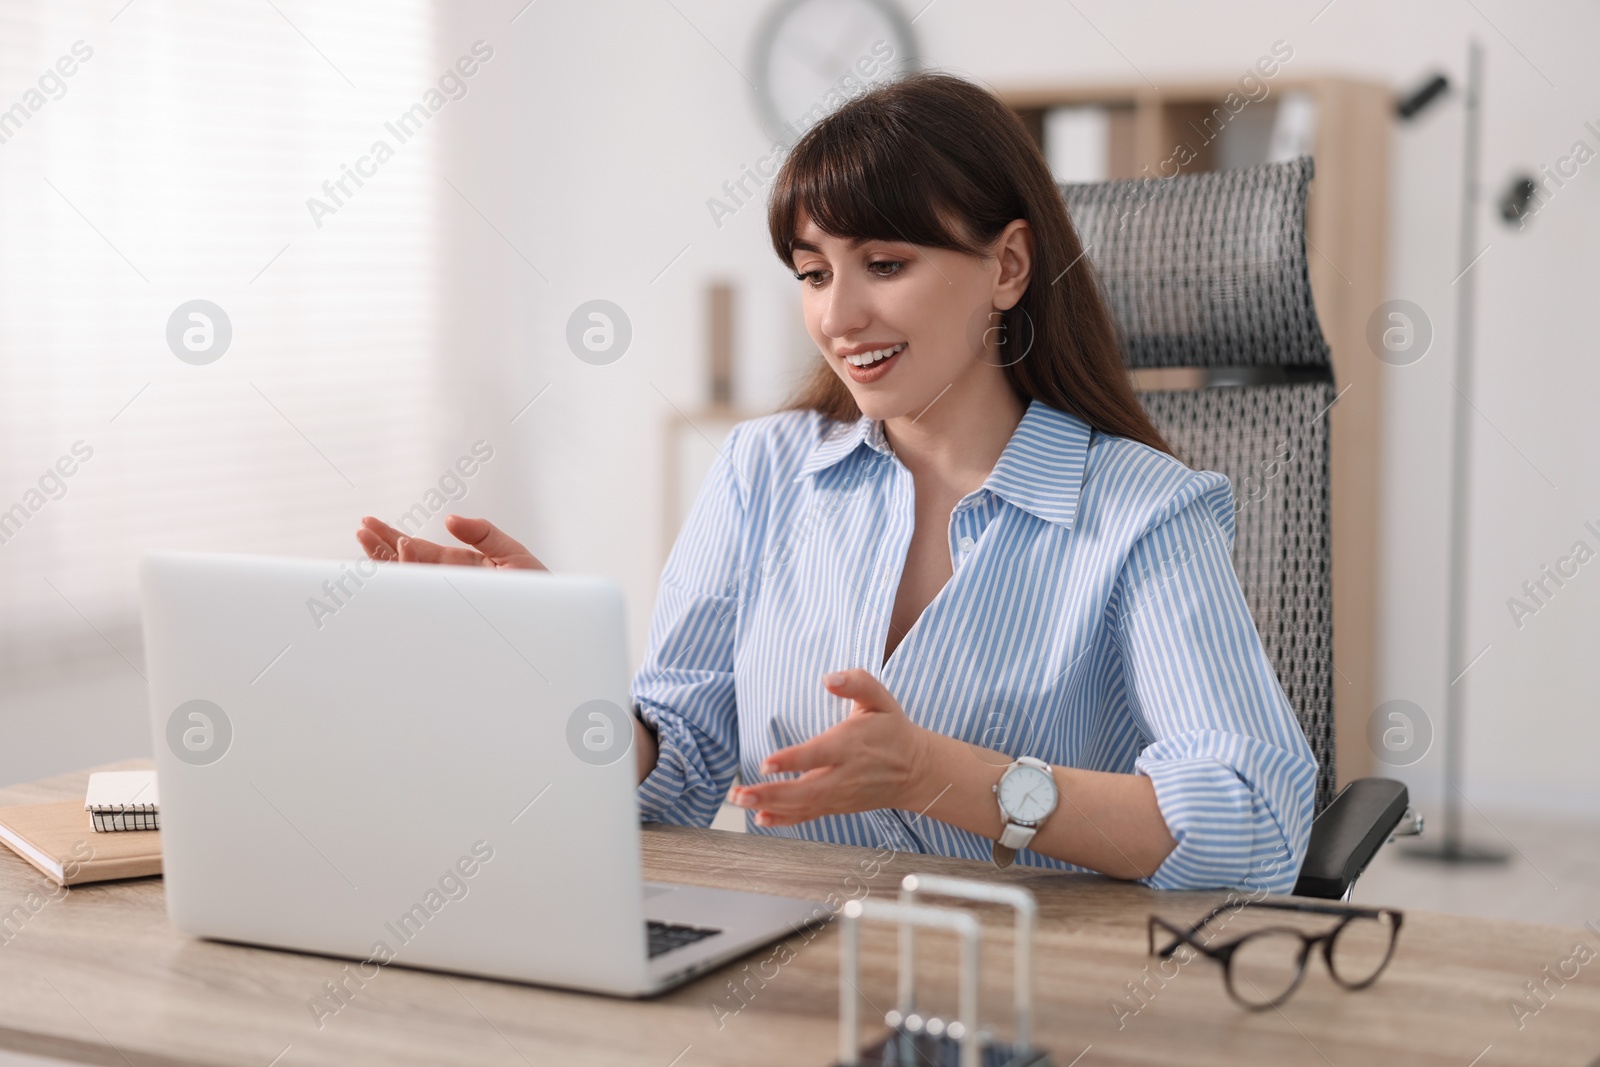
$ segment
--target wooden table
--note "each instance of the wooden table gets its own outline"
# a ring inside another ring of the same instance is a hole
[[[8,850],[0,849],[0,918],[32,894],[59,897],[0,930],[0,1047],[94,1064],[152,1065],[581,1064],[680,1067],[833,1063],[837,1038],[838,933],[834,924],[769,948],[659,998],[638,1002],[386,966],[319,1023],[309,1001],[344,973],[342,960],[190,939],[168,924],[160,878],[83,886],[64,894]],[[1146,956],[1145,919],[1152,911],[1177,920],[1197,916],[1227,894],[1160,892],[1094,877],[989,868],[963,861],[675,827],[646,827],[645,868],[651,878],[843,900],[866,893],[892,900],[905,873],[934,872],[1004,880],[1035,892],[1042,912],[1036,948],[1036,1036],[1061,1067],[1109,1064],[1217,1065],[1540,1064],[1589,1065],[1600,1052],[1600,955],[1582,965],[1572,959],[1579,942],[1600,954],[1600,936],[1582,930],[1409,911],[1394,960],[1376,985],[1363,992],[1343,992],[1315,959],[1295,996],[1280,1011],[1245,1013],[1228,1000],[1215,964],[1199,958],[1164,980]],[[1009,914],[984,909],[984,1019],[1006,1032],[1010,1024]],[[894,932],[870,925],[864,928],[862,993],[881,1010],[893,1001]],[[87,771],[0,790],[0,805],[70,799],[83,794]],[[953,945],[924,934],[924,972],[952,986]],[[1548,983],[1545,1006],[1518,1021],[1509,1003],[1526,997],[1529,980]]]

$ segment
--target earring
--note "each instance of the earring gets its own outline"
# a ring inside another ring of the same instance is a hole
[[[1003,312],[992,307],[988,317],[992,318],[997,315],[1001,317],[1001,321],[998,326],[992,325],[986,328],[981,343],[986,344],[990,337],[998,332],[995,344],[1002,347],[1006,342],[1006,325]]]

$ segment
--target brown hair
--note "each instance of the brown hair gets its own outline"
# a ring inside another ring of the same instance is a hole
[[[776,177],[767,213],[773,249],[792,271],[798,215],[802,208],[823,232],[838,237],[901,241],[984,257],[1009,221],[1025,218],[1034,233],[1033,276],[1019,302],[1002,314],[1008,344],[1025,344],[1026,358],[1006,359],[1005,373],[1016,394],[1077,415],[1098,431],[1133,439],[1168,454],[1175,454],[1137,400],[1122,359],[1115,323],[1047,164],[1019,117],[988,90],[953,75],[922,71],[871,90],[819,121],[798,140]],[[826,363],[820,363],[783,410],[812,409],[838,421],[854,421],[861,413],[848,389]],[[976,240],[952,230],[945,218],[957,219]]]

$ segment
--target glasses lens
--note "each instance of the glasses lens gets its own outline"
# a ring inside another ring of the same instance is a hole
[[[1264,1007],[1275,1002],[1288,993],[1295,984],[1301,969],[1304,942],[1300,936],[1287,930],[1261,930],[1250,935],[1239,943],[1233,953],[1230,965],[1230,980],[1235,996],[1243,1002],[1255,1007]]]
[[[1329,963],[1336,980],[1348,987],[1359,987],[1371,982],[1387,963],[1393,945],[1395,930],[1393,915],[1381,913],[1374,917],[1355,917],[1344,925],[1332,942]]]

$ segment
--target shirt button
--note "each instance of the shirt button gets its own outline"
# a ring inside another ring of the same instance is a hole
[[[969,552],[975,547],[975,541],[969,536],[962,536],[958,542],[960,550],[964,553]]]

